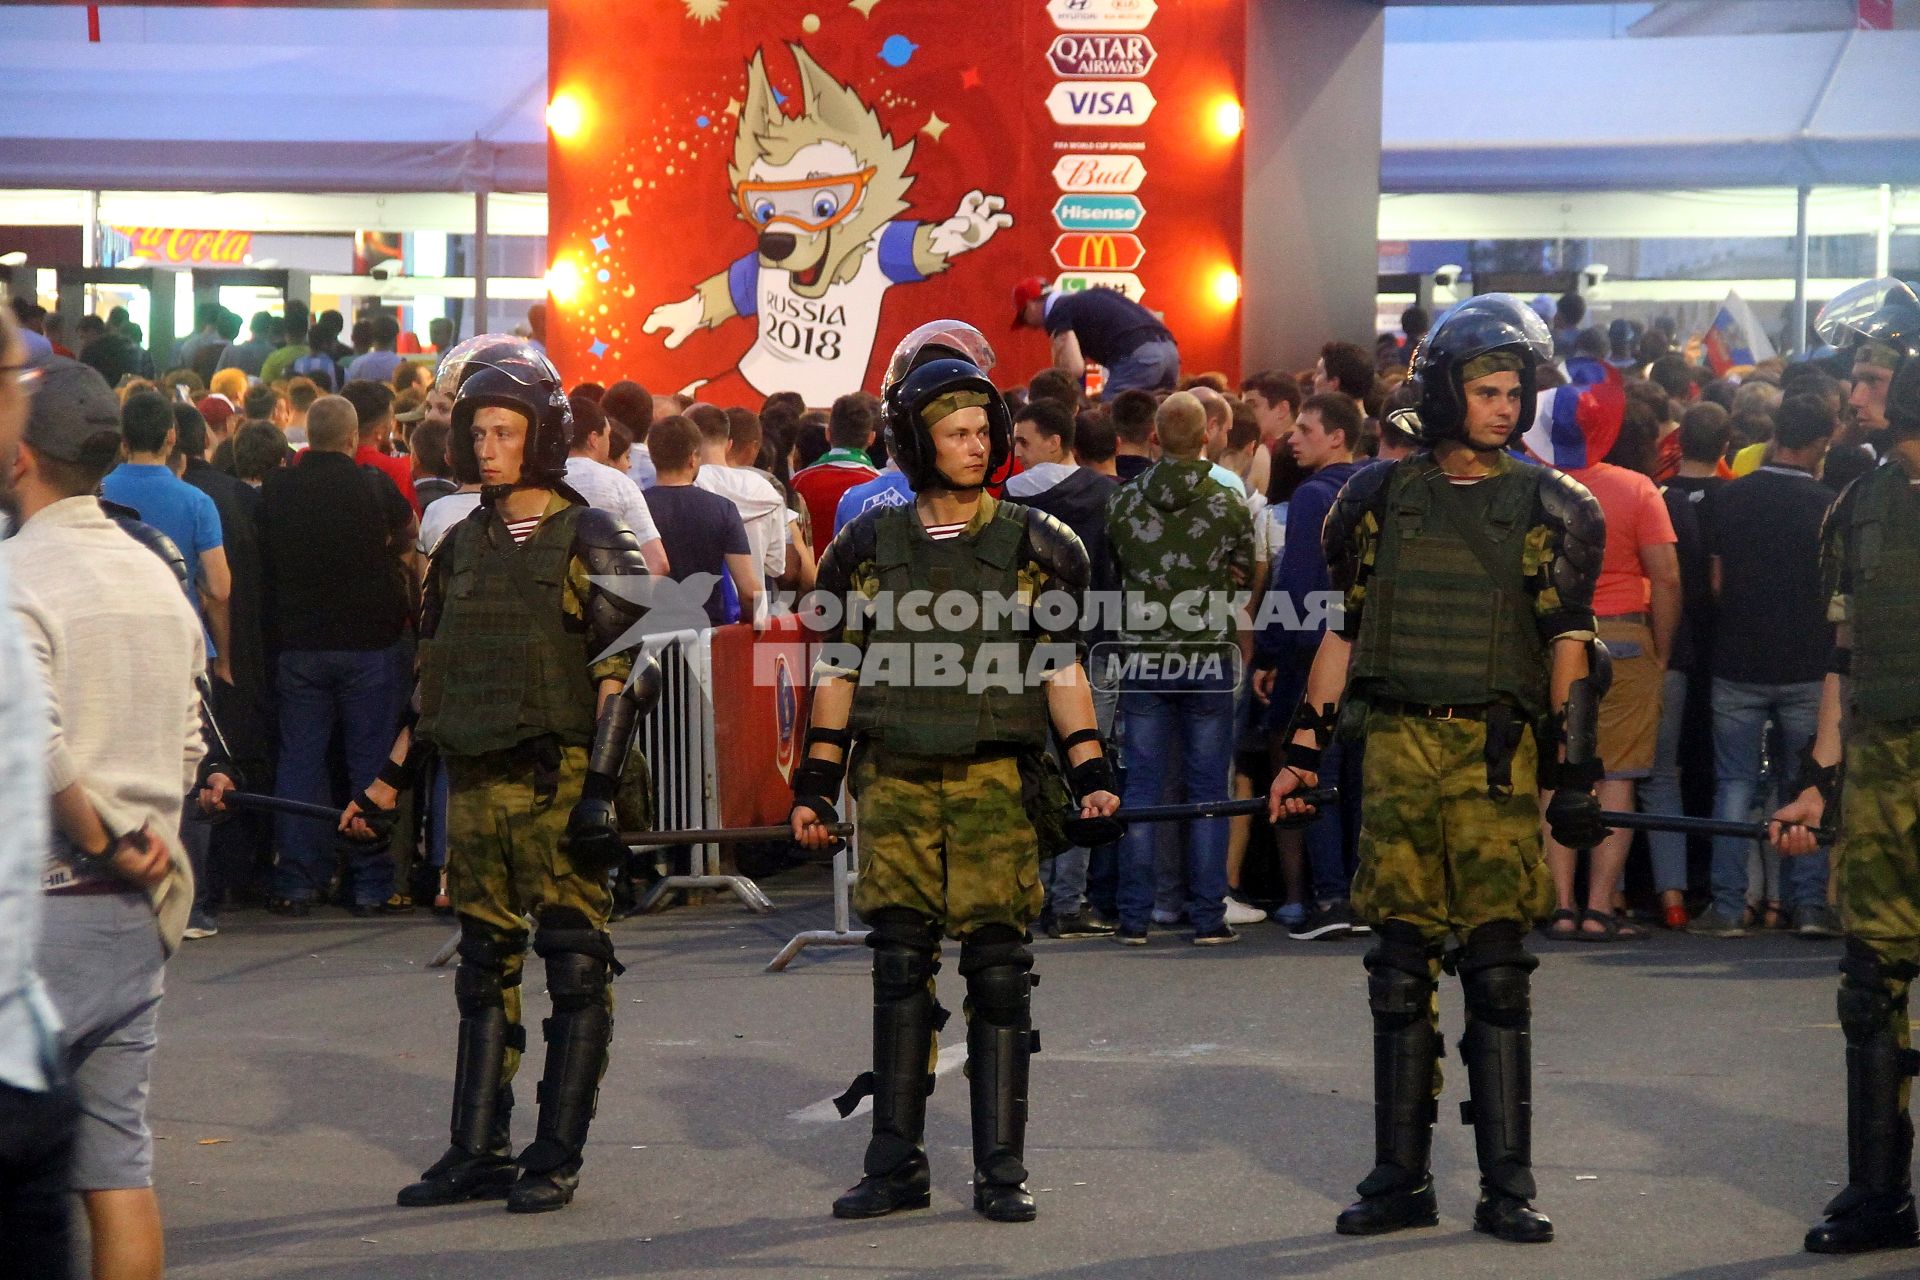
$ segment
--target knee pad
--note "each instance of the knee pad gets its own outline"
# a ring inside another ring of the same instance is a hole
[[[1375,1015],[1402,1025],[1429,1016],[1434,985],[1431,966],[1436,950],[1415,927],[1404,921],[1389,919],[1375,929],[1376,942],[1363,961],[1369,973],[1369,1006]]]
[[[1891,1027],[1897,1004],[1888,984],[1909,982],[1914,978],[1913,965],[1904,963],[1886,963],[1868,944],[1849,936],[1840,967],[1842,980],[1837,999],[1838,1018],[1849,1044],[1860,1044]]]
[[[1478,927],[1469,934],[1455,964],[1462,983],[1465,1004],[1470,1017],[1500,1027],[1524,1026],[1530,1013],[1530,974],[1538,965],[1538,959],[1526,951],[1522,942],[1522,927],[1518,921],[1497,921]]]
[[[549,995],[556,1011],[596,1007],[602,1004],[611,979],[610,964],[600,956],[573,951],[564,951],[546,955],[545,962]]]
[[[959,970],[967,981],[969,998],[976,1016],[991,1026],[1023,1026],[1030,1006],[1033,958],[1020,931],[1004,925],[991,925],[975,931],[963,939]]]
[[[927,917],[903,908],[885,908],[870,916],[867,943],[874,953],[873,968],[875,1002],[890,1003],[912,998],[924,989],[939,967],[935,959],[939,942],[938,926]]]
[[[521,953],[525,939],[519,934],[507,934],[467,917],[461,917],[457,953],[461,961],[455,970],[455,992],[457,1005],[464,1017],[485,1008],[503,1005],[505,988],[519,984],[520,976],[517,972],[509,978],[505,971],[508,960]]]

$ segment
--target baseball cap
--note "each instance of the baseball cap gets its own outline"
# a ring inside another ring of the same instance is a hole
[[[1013,327],[1018,328],[1024,326],[1023,313],[1028,303],[1042,298],[1047,290],[1048,283],[1044,276],[1033,276],[1022,280],[1013,287],[1014,312]]]
[[[23,438],[43,455],[67,462],[81,462],[89,442],[104,433],[119,437],[121,425],[119,404],[102,375],[89,366],[65,357],[54,356],[38,361],[39,385],[32,398]]]
[[[200,412],[210,428],[218,433],[224,431],[235,412],[235,407],[225,395],[217,393],[211,393],[198,400],[195,406]]]

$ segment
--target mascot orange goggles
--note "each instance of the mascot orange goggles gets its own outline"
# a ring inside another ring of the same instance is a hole
[[[849,217],[858,204],[876,169],[870,167],[857,173],[845,175],[832,175],[781,182],[741,182],[736,188],[736,201],[743,215],[756,226],[766,226],[776,222],[788,223],[808,233],[818,233]]]

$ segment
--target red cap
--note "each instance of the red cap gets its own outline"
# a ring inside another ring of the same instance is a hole
[[[1013,287],[1014,312],[1013,327],[1018,328],[1024,325],[1023,314],[1028,303],[1042,298],[1048,288],[1048,281],[1043,276],[1033,276],[1022,280]]]
[[[209,394],[197,402],[196,406],[212,430],[224,431],[229,420],[235,414],[235,408],[226,396],[218,394]]]

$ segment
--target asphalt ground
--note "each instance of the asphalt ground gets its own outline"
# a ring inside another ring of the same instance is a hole
[[[217,938],[191,943],[170,965],[151,1108],[171,1275],[211,1279],[377,1277],[953,1277],[959,1280],[1334,1276],[1734,1278],[1916,1274],[1920,1251],[1831,1261],[1800,1252],[1801,1234],[1845,1174],[1842,1041],[1833,1010],[1839,944],[1770,936],[1723,942],[1668,934],[1636,945],[1537,944],[1535,1037],[1537,1203],[1557,1222],[1550,1246],[1506,1246],[1469,1230],[1476,1186],[1471,1131],[1455,1122],[1465,1078],[1452,1047],[1435,1151],[1441,1226],[1364,1241],[1335,1236],[1331,1221],[1371,1163],[1370,1048],[1361,941],[1294,943],[1272,925],[1249,926],[1237,947],[1195,949],[1182,933],[1156,932],[1149,948],[1040,940],[1029,1162],[1042,1216],[1033,1225],[988,1224],[970,1212],[966,1089],[951,1047],[929,1110],[934,1206],[869,1224],[833,1221],[830,1200],[858,1177],[866,1118],[840,1121],[826,1104],[866,1064],[869,989],[864,949],[809,949],[782,975],[761,972],[789,936],[830,921],[825,871],[803,871],[768,883],[779,913],[752,917],[730,901],[620,922],[615,1046],[576,1203],[560,1213],[520,1218],[493,1204],[401,1211],[392,1196],[444,1149],[455,1020],[451,970],[426,967],[451,929],[428,916],[362,922],[328,910],[301,922],[233,912]],[[530,1141],[537,1050],[520,1075],[516,1141]],[[1449,1046],[1459,1035],[1458,987],[1449,980],[1441,995]],[[546,1008],[537,962],[528,981],[531,1034]],[[951,951],[941,981],[943,1003],[961,1004]]]

